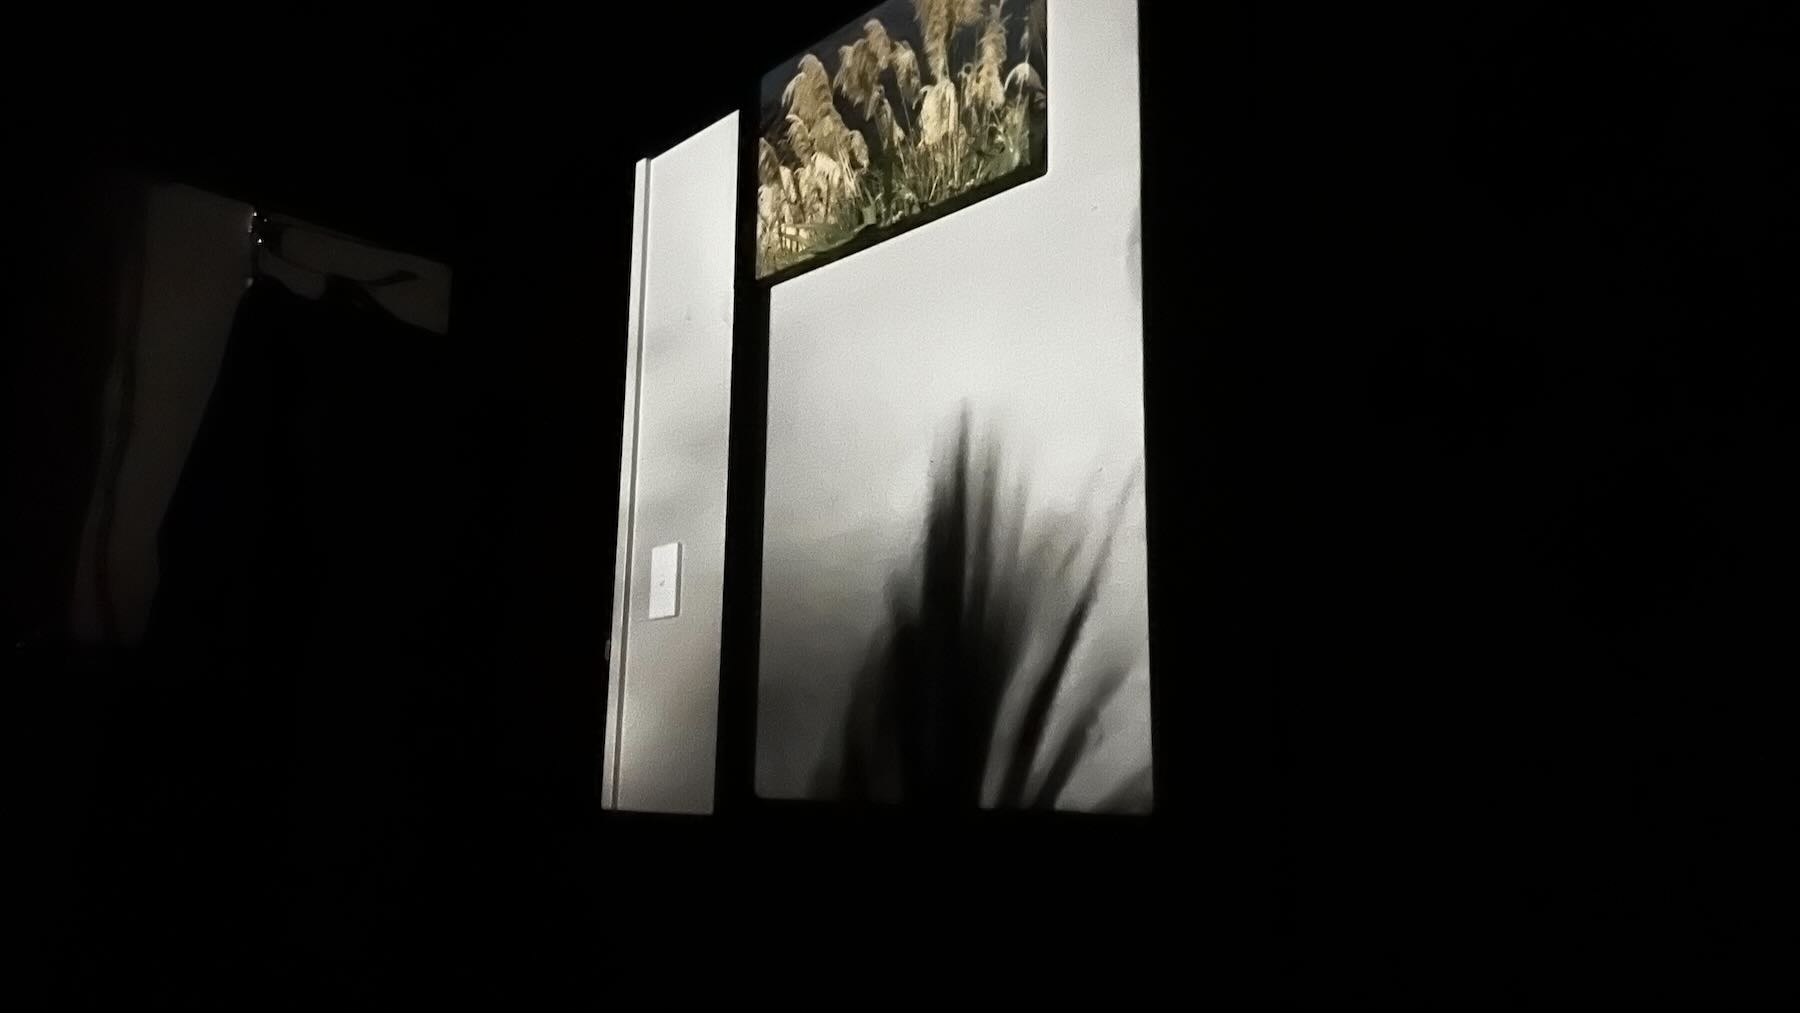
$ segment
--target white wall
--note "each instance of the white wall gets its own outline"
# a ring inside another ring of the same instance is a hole
[[[638,251],[634,253],[633,308],[634,357],[628,363],[621,531],[610,669],[602,802],[613,809],[668,812],[711,812],[718,702],[734,278],[738,119],[735,113],[639,167]],[[671,541],[681,543],[680,613],[672,619],[647,619],[651,549]]]
[[[771,298],[769,411],[756,790],[765,797],[805,797],[817,765],[834,752],[849,679],[882,619],[884,575],[908,565],[918,540],[936,441],[964,398],[971,400],[977,425],[999,424],[1008,463],[1028,473],[1034,518],[1065,510],[1096,522],[1143,454],[1142,333],[1138,239],[1140,157],[1135,0],[1053,0],[1048,9],[1049,160],[1046,176],[775,287]],[[1142,483],[1131,499],[1086,646],[1073,665],[1101,650],[1135,652],[1138,665],[1103,722],[1103,741],[1063,796],[1068,808],[1091,806],[1149,758],[1147,627]]]

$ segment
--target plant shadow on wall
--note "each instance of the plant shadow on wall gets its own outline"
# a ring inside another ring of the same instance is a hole
[[[1053,809],[1080,765],[1093,755],[1103,710],[1125,683],[1133,659],[1099,652],[1083,672],[1071,664],[1086,634],[1123,510],[1137,479],[1135,468],[1096,545],[1068,530],[1025,532],[1025,487],[1018,483],[1001,504],[999,444],[988,438],[975,458],[966,408],[931,493],[922,543],[913,573],[898,574],[890,585],[888,627],[876,636],[854,685],[839,762],[820,767],[815,795],[847,801],[897,803],[932,808],[974,808],[986,799],[996,808]],[[1147,811],[1150,805],[1150,769],[1147,762],[1095,807],[1095,811]]]
[[[1005,13],[1005,1],[989,4],[976,0],[891,0],[863,24],[860,33],[838,47],[835,73],[810,51],[798,59],[798,72],[776,91],[781,78],[772,74],[763,84],[764,127],[758,146],[757,277],[768,277],[861,237],[874,242],[924,211],[962,197],[975,198],[998,182],[1020,182],[1042,172],[1046,157],[1045,0],[1029,0],[1022,19]]]

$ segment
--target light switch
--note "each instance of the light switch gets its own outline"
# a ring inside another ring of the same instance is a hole
[[[674,542],[654,547],[651,552],[649,601],[647,618],[653,620],[677,616],[679,603],[680,563],[680,542]]]

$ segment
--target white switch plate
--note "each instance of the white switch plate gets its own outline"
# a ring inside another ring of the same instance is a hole
[[[680,563],[680,542],[674,542],[654,547],[651,552],[649,601],[647,618],[651,620],[676,617],[679,605]]]

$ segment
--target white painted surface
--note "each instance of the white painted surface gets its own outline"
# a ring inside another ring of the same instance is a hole
[[[680,570],[680,543],[670,543],[654,547],[651,554],[650,579],[651,583],[647,619],[663,619],[675,617],[678,613]]]
[[[608,702],[609,735],[603,777],[606,806],[637,811],[705,813],[712,810],[716,747],[734,283],[737,119],[734,113],[650,161],[639,177],[647,196],[642,208],[641,289],[634,329],[641,342],[629,367],[637,377],[636,405],[628,405],[628,429],[635,413],[635,447],[628,453],[622,485],[633,488],[621,511],[629,511],[623,614],[615,638],[618,674]],[[652,547],[681,542],[683,591],[677,615],[650,621]]]
[[[639,368],[642,331],[642,310],[649,160],[644,158],[635,165],[632,245],[619,495],[611,621],[608,642],[608,677],[602,766],[601,791],[603,807],[612,808],[616,802],[617,771],[625,650],[630,614],[632,545],[631,540],[636,471]]]
[[[1140,176],[1136,3],[1132,0],[1052,0],[1048,10],[1049,161],[1046,176],[775,287],[771,296],[769,413],[756,784],[763,797],[805,797],[819,764],[833,756],[850,680],[884,614],[884,575],[909,564],[918,541],[934,448],[963,398],[972,402],[977,425],[998,424],[1009,466],[1029,475],[1032,519],[1067,513],[1096,520],[1143,457],[1142,321],[1138,243]],[[1144,511],[1141,482],[1130,496],[1112,564],[1075,669],[1096,651],[1127,652],[1139,660],[1103,723],[1101,742],[1063,797],[1067,808],[1091,806],[1150,759]]]

